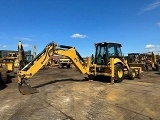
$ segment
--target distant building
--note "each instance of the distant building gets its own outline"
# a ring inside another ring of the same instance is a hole
[[[6,50],[0,50],[0,58],[8,56],[9,53],[16,53],[14,54],[18,55],[18,51]],[[25,51],[25,54],[31,55],[31,50],[27,50],[29,51]]]

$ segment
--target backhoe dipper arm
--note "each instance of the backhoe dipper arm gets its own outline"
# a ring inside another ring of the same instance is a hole
[[[18,88],[21,94],[22,93],[23,95],[32,94],[38,92],[36,89],[31,87],[27,80],[27,79],[32,77],[33,75],[37,73],[40,68],[44,66],[42,65],[45,65],[50,57],[50,56],[54,54],[54,51],[57,45],[55,43],[51,42],[52,43],[49,43],[41,53],[40,53],[29,63],[21,70],[19,71],[17,77],[18,75]]]
[[[32,88],[27,81],[27,79],[32,77],[33,75],[37,73],[40,68],[48,62],[49,58],[55,54],[60,55],[66,56],[66,57],[70,58],[73,63],[79,71],[83,74],[89,74],[90,59],[89,58],[87,64],[85,63],[83,59],[80,55],[76,50],[74,47],[66,46],[62,45],[58,46],[53,42],[52,42],[48,44],[43,51],[36,56],[31,62],[26,65],[23,69],[18,72],[18,85],[19,91],[23,94],[31,94],[37,92],[37,90]]]

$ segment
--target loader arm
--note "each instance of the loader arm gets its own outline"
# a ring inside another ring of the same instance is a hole
[[[19,91],[23,94],[29,94],[37,92],[37,90],[32,88],[27,81],[28,78],[30,78],[38,72],[43,66],[44,65],[48,62],[49,58],[55,54],[60,55],[66,56],[66,57],[70,58],[72,62],[79,71],[80,72],[83,74],[89,74],[89,70],[90,62],[91,64],[89,57],[87,64],[85,63],[83,59],[80,55],[76,50],[74,47],[67,46],[61,45],[59,46],[53,42],[52,42],[48,44],[42,52],[37,55],[34,59],[18,72],[18,85]]]

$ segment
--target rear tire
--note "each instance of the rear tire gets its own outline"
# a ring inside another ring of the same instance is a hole
[[[114,73],[115,71],[114,76],[115,83],[116,81],[118,83],[123,81],[124,79],[124,68],[121,64],[117,64],[113,67],[115,67]]]
[[[88,75],[89,80],[95,80],[95,76],[93,75]]]
[[[151,69],[154,71],[159,71],[159,67],[158,64],[154,64],[154,67]]]

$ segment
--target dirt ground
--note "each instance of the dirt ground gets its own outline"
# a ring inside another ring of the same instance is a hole
[[[125,79],[122,83],[117,83],[113,85],[101,80],[95,81],[89,81],[85,79],[86,75],[80,74],[75,68],[67,69],[49,68],[47,69],[41,70],[34,76],[29,81],[32,86],[38,89],[39,93],[28,95],[24,95],[20,94],[17,88],[17,77],[11,76],[11,82],[6,85],[0,85],[0,120],[64,120],[160,120],[160,73],[151,71],[144,73],[142,79],[129,80]]]

